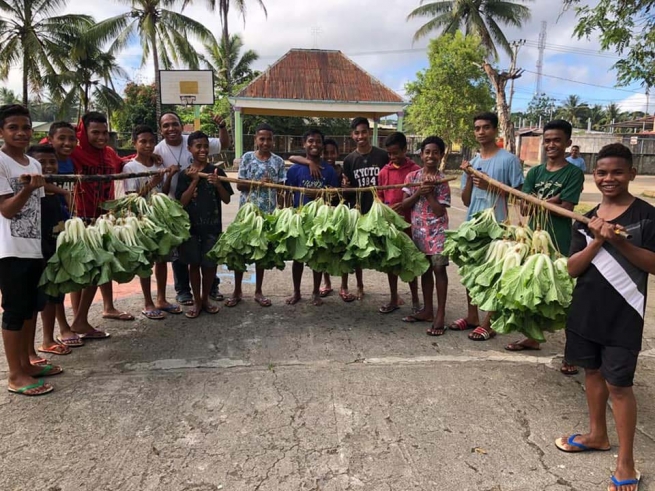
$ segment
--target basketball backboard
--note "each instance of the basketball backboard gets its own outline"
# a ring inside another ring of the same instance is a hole
[[[214,86],[213,71],[209,70],[160,70],[159,74],[160,78],[160,99],[162,104],[181,105],[213,105],[215,100],[214,97]]]

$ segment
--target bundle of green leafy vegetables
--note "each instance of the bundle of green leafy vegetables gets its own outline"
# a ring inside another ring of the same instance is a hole
[[[527,227],[497,223],[492,208],[477,214],[456,231],[449,231],[444,250],[459,267],[463,285],[467,288],[473,304],[486,311],[493,312],[492,328],[502,334],[518,332],[539,342],[545,341],[544,332],[565,328],[567,310],[571,301],[574,283],[567,270],[567,259],[558,253],[548,233],[542,230],[533,231]]]
[[[70,218],[58,238],[56,252],[47,264],[40,283],[50,295],[78,291],[88,286],[105,284],[110,281],[129,282],[136,275],[143,277],[150,276],[153,263],[166,257],[173,249],[189,237],[190,224],[188,215],[179,204],[163,194],[154,194],[147,199],[132,194],[110,203],[111,213],[98,218],[93,225],[86,227],[80,218]]]
[[[425,255],[417,249],[412,240],[402,231],[410,226],[404,219],[389,207],[383,204],[380,200],[376,199],[368,213],[359,218],[343,259],[364,268],[398,275],[404,281],[410,281],[426,272],[430,265]]]
[[[247,270],[248,264],[264,261],[270,261],[269,241],[268,237],[270,233],[270,222],[265,220],[259,208],[252,203],[247,203],[239,209],[234,220],[227,228],[207,255],[212,260],[220,264],[225,264],[231,270],[243,272]]]

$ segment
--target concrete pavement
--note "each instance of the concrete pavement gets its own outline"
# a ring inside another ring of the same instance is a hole
[[[508,353],[502,347],[515,337],[505,336],[481,343],[470,342],[464,333],[449,332],[439,339],[425,336],[425,325],[401,323],[408,307],[386,316],[376,311],[387,295],[386,276],[365,271],[367,295],[363,301],[345,304],[336,296],[327,297],[324,307],[313,307],[306,301],[289,308],[283,301],[291,292],[290,269],[266,274],[265,293],[273,299],[273,307],[263,310],[250,299],[255,285],[247,275],[246,301],[215,316],[204,314],[196,320],[170,316],[167,320],[101,321],[99,304],[93,305],[92,320],[113,334],[109,340],[92,342],[57,360],[67,372],[53,379],[57,391],[41,398],[30,399],[0,392],[0,490],[76,491],[81,490],[141,491],[434,490],[518,491],[539,490],[606,490],[618,442],[611,423],[612,452],[570,455],[556,451],[553,439],[571,431],[586,431],[586,408],[582,376],[567,378],[558,373],[564,335],[554,334],[540,352]],[[641,490],[655,490],[655,320],[655,302],[650,295],[644,344],[635,389],[641,407],[635,453],[644,478]],[[451,266],[447,322],[462,315],[466,301],[455,268]],[[117,306],[135,313],[141,311],[141,295],[126,289]],[[455,196],[450,220],[454,227],[462,220],[463,209]],[[223,276],[222,292],[231,292],[231,275]],[[309,295],[311,277],[306,271],[302,294]],[[227,221],[236,211],[235,202],[223,213]],[[6,375],[4,356],[0,360],[0,379]],[[400,289],[409,305],[407,286]]]

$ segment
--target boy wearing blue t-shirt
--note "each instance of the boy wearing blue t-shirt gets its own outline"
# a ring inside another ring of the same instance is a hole
[[[321,178],[313,177],[308,165],[295,164],[288,170],[285,183],[289,186],[307,188],[306,192],[295,191],[290,197],[293,207],[298,208],[316,197],[320,190],[329,187],[339,187],[337,175],[334,169],[326,162],[321,159],[324,137],[320,130],[312,129],[302,135],[307,158],[320,166]],[[301,262],[294,261],[292,271],[294,294],[286,300],[286,304],[293,305],[301,300],[300,288],[304,266]],[[323,304],[320,293],[320,285],[322,277],[322,272],[313,271],[313,283],[312,302],[316,307]]]
[[[464,161],[461,167],[465,170],[470,166],[511,187],[520,190],[524,180],[520,161],[516,156],[497,146],[496,141],[498,134],[498,116],[493,113],[483,113],[474,117],[474,132],[476,140],[480,146],[480,153],[469,162]],[[487,182],[474,176],[464,173],[462,180],[462,200],[464,205],[468,207],[466,220],[470,220],[475,214],[485,209],[494,208],[496,219],[500,222],[506,219],[508,210],[506,195],[501,190],[490,189]],[[466,317],[458,319],[449,326],[452,330],[474,329],[469,335],[469,339],[476,341],[485,341],[497,335],[491,328],[491,316],[489,312],[481,324],[477,306],[471,304],[470,298],[467,291],[467,302],[468,308]]]

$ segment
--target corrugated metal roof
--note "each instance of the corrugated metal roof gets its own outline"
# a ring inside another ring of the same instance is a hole
[[[236,97],[317,101],[358,102],[387,102],[402,103],[403,99],[399,95],[368,73],[339,51],[299,49],[292,49],[243,89]]]

